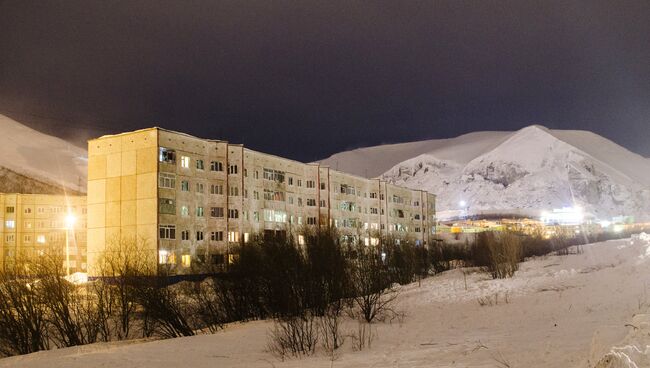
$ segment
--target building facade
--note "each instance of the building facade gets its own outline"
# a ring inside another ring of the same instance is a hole
[[[18,260],[29,260],[53,250],[62,255],[67,255],[64,265],[71,272],[87,272],[86,241],[86,196],[51,195],[45,194],[10,194],[0,193],[0,244],[2,248],[0,254],[0,259],[3,269],[10,267]]]
[[[435,231],[435,196],[427,192],[399,187],[378,179],[368,179],[343,173],[318,164],[307,164],[247,149],[243,146],[218,140],[208,140],[158,128],[142,130],[103,137],[89,141],[88,186],[88,255],[91,268],[109,243],[124,239],[137,239],[160,263],[173,265],[181,273],[197,261],[215,263],[227,263],[230,246],[247,242],[257,234],[290,234],[303,244],[305,230],[332,227],[348,240],[368,245],[378,245],[381,237],[409,238],[421,245],[426,245]]]

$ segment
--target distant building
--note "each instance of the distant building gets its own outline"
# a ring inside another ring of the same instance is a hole
[[[422,246],[428,244],[435,229],[435,196],[427,192],[395,186],[378,179],[368,179],[343,173],[318,164],[307,164],[255,151],[224,141],[202,139],[185,134],[156,128],[142,130],[103,137],[88,141],[88,253],[90,269],[109,243],[118,239],[139,239],[147,241],[146,246],[161,264],[171,264],[178,273],[186,273],[193,262],[227,263],[231,245],[246,243],[257,234],[292,235],[300,244],[304,243],[303,230],[332,226],[347,240],[367,245],[378,245],[382,236],[411,239]]]
[[[3,269],[10,267],[19,259],[29,260],[44,254],[53,248],[62,255],[66,254],[66,239],[68,242],[69,266],[70,272],[86,272],[86,196],[74,196],[39,194],[12,194],[0,193],[0,261]]]

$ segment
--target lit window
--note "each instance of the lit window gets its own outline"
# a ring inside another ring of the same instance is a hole
[[[235,231],[232,231],[228,232],[228,241],[233,242],[238,242],[239,240],[239,232]]]
[[[197,207],[196,212],[196,216],[199,217],[203,217],[204,215],[204,208],[202,207]]]
[[[298,244],[301,245],[305,245],[305,239],[304,235],[298,235]]]
[[[181,206],[181,216],[185,216],[185,217],[189,216],[189,211],[188,206]]]
[[[9,220],[5,221],[5,227],[8,229],[14,229],[15,227],[15,221],[13,220]]]
[[[181,167],[185,168],[189,168],[189,166],[190,158],[186,156],[181,156]]]
[[[248,243],[249,241],[249,233],[244,233],[243,236],[244,243]]]
[[[184,267],[190,267],[191,263],[191,255],[182,255],[181,260],[183,268]]]

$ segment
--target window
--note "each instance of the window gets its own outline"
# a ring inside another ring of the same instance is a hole
[[[15,227],[15,221],[13,220],[6,220],[5,223],[5,227],[8,229],[14,229]]]
[[[305,245],[305,239],[304,235],[298,235],[298,244],[301,245]]]
[[[186,217],[189,216],[189,210],[188,206],[183,205],[182,207],[181,205],[181,216],[182,216]]]
[[[37,240],[37,243],[41,244],[45,244],[46,241],[45,236],[46,235],[37,235],[36,242]]]
[[[289,177],[288,179],[288,183],[289,185],[293,185],[293,177]]]
[[[228,212],[228,218],[239,218],[239,214],[237,209],[229,209]]]
[[[200,170],[204,170],[204,161],[201,159],[197,159],[196,162],[196,169]]]
[[[199,206],[199,207],[196,208],[196,216],[199,217],[203,217],[204,215],[204,208]]]
[[[159,253],[159,263],[162,264],[174,264],[175,262],[175,255],[166,250],[160,250]]]
[[[211,232],[210,240],[213,241],[223,241],[223,231],[219,231],[215,232]]]
[[[419,220],[420,219],[420,215],[419,214],[415,214],[414,217],[414,219]]]
[[[243,239],[244,243],[248,243],[250,238],[249,233],[244,233],[243,236],[244,234]]]
[[[24,209],[24,213],[27,214],[31,214],[32,212],[32,208],[28,207]]]
[[[307,204],[307,206],[316,206],[316,200],[312,198],[308,198],[306,202]]]
[[[232,232],[228,232],[228,241],[233,242],[238,242],[239,240],[239,232],[235,231],[230,231]]]
[[[352,186],[347,185],[345,184],[341,184],[340,186],[340,190],[341,194],[355,195],[356,193],[355,188]]]
[[[301,187],[302,185],[302,181],[301,179],[297,179],[297,186]]]
[[[238,166],[236,165],[230,165],[229,168],[229,174],[237,174],[238,172]]]
[[[320,184],[320,189],[322,190],[326,190],[326,183],[322,182]]]
[[[159,233],[160,239],[165,239],[174,240],[175,238],[175,232],[176,228],[175,225],[160,225],[159,228]]]
[[[204,193],[204,184],[202,183],[196,183],[196,192],[199,193]]]
[[[210,217],[220,218],[223,218],[224,216],[224,208],[222,207],[211,207]]]
[[[223,170],[223,163],[218,161],[212,161],[210,165],[210,169],[211,171],[222,172]]]
[[[163,214],[169,214],[174,215],[176,214],[175,209],[175,203],[173,199],[161,198],[159,198],[159,212]]]
[[[32,221],[24,221],[24,228],[27,229],[31,229],[32,227]]]
[[[419,206],[419,201],[414,201],[413,204],[413,206]]]
[[[264,209],[264,220],[268,222],[274,222],[285,223],[287,220],[287,216],[286,212],[280,210]]]
[[[322,208],[327,207],[326,202],[326,200],[320,200],[320,207]]]
[[[183,230],[181,233],[181,240],[189,240],[189,231],[187,230]]]
[[[264,168],[263,171],[263,178],[267,180],[270,180],[275,181],[280,183],[284,182],[285,176],[285,172],[271,169]]]
[[[238,187],[236,186],[230,186],[229,189],[229,196],[238,196],[239,194]]]
[[[212,184],[210,188],[210,192],[211,194],[215,194],[222,195],[223,193],[223,185],[221,184]]]
[[[189,192],[189,182],[185,180],[181,181],[181,191]]]
[[[260,199],[259,192],[255,191],[253,193],[253,199],[258,200]]]
[[[302,207],[301,206],[303,205],[302,198],[298,197],[298,206]]]
[[[421,230],[421,228],[419,227],[415,227],[415,232],[418,232],[418,234]]]
[[[204,239],[204,235],[203,231],[197,231],[196,234],[196,241],[203,241]]]
[[[307,224],[310,225],[315,225],[317,224],[317,220],[316,217],[307,217]]]
[[[14,213],[15,211],[15,207],[11,206],[7,206],[9,207],[6,207],[6,211],[4,212],[9,213]]]
[[[30,235],[24,235],[24,243],[31,243],[32,241],[32,236]]]
[[[10,235],[6,235],[5,240],[8,243],[13,243],[15,240],[15,235],[13,234],[8,234]]]
[[[378,214],[378,209],[373,207],[370,208],[370,213],[373,214]]]
[[[370,192],[369,195],[370,198],[376,199],[377,197],[377,193],[375,192]]]
[[[315,188],[315,181],[311,180],[307,180],[306,183],[306,187],[309,188]]]
[[[259,222],[260,221],[259,212],[255,211],[253,213],[253,219],[255,222]]]
[[[161,188],[165,188],[174,189],[175,187],[175,180],[176,176],[174,174],[166,173],[160,173],[159,176],[159,187]]]
[[[174,150],[165,148],[160,146],[159,151],[159,162],[169,163],[174,164],[176,159],[176,154]]]
[[[189,168],[190,158],[187,156],[181,156],[181,167],[185,168]]]
[[[191,255],[186,254],[181,256],[181,262],[183,267],[190,267],[191,265]]]
[[[280,191],[276,191],[272,190],[264,189],[264,199],[266,200],[279,201],[284,201],[285,199],[285,193]]]

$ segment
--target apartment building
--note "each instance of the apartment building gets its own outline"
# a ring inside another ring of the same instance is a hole
[[[63,256],[67,255],[63,266],[71,272],[86,272],[87,265],[86,252],[86,196],[49,195],[45,194],[10,194],[0,193],[0,259],[3,269],[11,266],[18,259],[32,259],[52,249]]]
[[[368,179],[340,172],[318,164],[308,164],[255,151],[225,141],[203,139],[159,128],[150,128],[89,140],[88,189],[88,253],[90,269],[109,243],[125,239],[135,239],[162,264],[171,264],[179,274],[187,271],[193,262],[227,263],[232,245],[249,242],[256,234],[292,235],[300,244],[304,243],[304,230],[333,226],[347,240],[369,245],[379,245],[380,237],[407,238],[426,246],[435,230],[435,196],[427,192],[399,187],[378,179]]]

